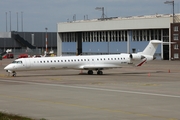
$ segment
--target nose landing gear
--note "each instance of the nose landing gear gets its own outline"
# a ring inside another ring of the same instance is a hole
[[[9,77],[12,72],[12,76],[15,77],[16,76],[16,72],[14,71],[7,70],[6,72],[8,72],[8,75]]]
[[[16,72],[15,71],[11,72],[13,73],[12,76],[15,77],[16,76]]]

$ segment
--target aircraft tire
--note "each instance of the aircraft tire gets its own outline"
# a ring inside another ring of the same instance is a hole
[[[103,75],[103,72],[99,70],[97,72],[98,75]]]
[[[88,73],[89,75],[93,75],[93,71],[91,70],[89,70]]]

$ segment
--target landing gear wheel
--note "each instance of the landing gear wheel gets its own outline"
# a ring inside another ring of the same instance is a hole
[[[13,73],[12,76],[15,77],[16,76],[16,72],[15,71],[11,72]]]
[[[103,72],[99,70],[97,72],[98,75],[103,75]]]
[[[91,75],[93,75],[93,71],[92,70],[88,70],[88,74]]]

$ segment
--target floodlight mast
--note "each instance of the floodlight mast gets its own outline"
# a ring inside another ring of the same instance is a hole
[[[104,7],[97,7],[94,9],[102,11],[102,17],[104,20],[105,16],[104,11]]]
[[[173,24],[175,22],[174,19],[175,14],[174,11],[174,0],[170,1],[167,1],[163,3],[166,4],[172,4],[173,8]]]

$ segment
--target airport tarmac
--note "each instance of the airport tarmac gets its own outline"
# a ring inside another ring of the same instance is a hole
[[[110,120],[108,119],[115,120],[180,120],[180,79],[180,61],[165,61],[157,60],[146,63],[143,67],[130,67],[118,69],[103,70],[104,75],[87,75],[86,71],[72,70],[70,69],[66,70],[56,70],[28,71],[18,72],[16,77],[8,77],[6,72],[2,69],[13,60],[11,59],[0,61],[0,111],[27,116],[33,118],[44,118],[48,120]]]

